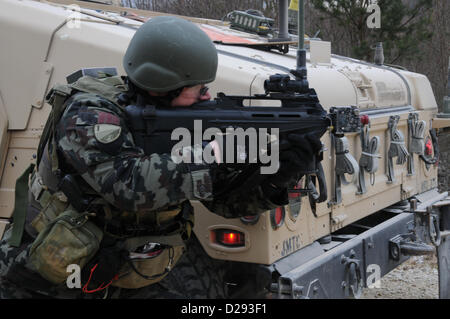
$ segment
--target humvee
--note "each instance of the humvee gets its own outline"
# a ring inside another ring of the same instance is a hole
[[[188,298],[334,298],[359,297],[363,288],[375,286],[379,279],[413,255],[438,253],[440,297],[450,298],[449,262],[450,200],[447,192],[439,193],[437,189],[437,150],[436,129],[449,126],[449,119],[437,117],[437,106],[430,83],[426,76],[381,64],[376,64],[332,54],[330,42],[308,40],[307,44],[306,63],[309,86],[315,89],[322,106],[327,110],[334,106],[356,106],[361,113],[362,130],[338,138],[326,133],[322,138],[325,149],[322,161],[327,199],[316,204],[309,193],[291,192],[289,198],[289,205],[265,212],[257,217],[226,219],[212,213],[199,202],[192,201],[195,211],[194,235],[183,258],[164,280],[171,287]],[[66,76],[83,68],[114,67],[123,75],[122,57],[134,32],[144,21],[162,13],[138,10],[96,3],[67,0],[34,1],[30,0],[2,0],[0,6],[0,149],[0,235],[9,227],[15,199],[15,181],[36,157],[36,148],[51,107],[45,100],[46,94],[55,83],[66,83]],[[271,75],[279,73],[288,74],[296,65],[296,46],[274,43],[257,34],[229,28],[229,24],[221,21],[184,17],[198,24],[216,43],[219,59],[217,78],[210,87],[213,96],[219,92],[241,95],[264,94],[264,81]],[[300,187],[308,187],[302,179]],[[266,106],[266,100],[257,106]]]

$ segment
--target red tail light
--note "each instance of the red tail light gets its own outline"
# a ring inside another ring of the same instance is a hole
[[[245,245],[245,235],[242,233],[238,231],[225,229],[217,229],[212,232],[214,241],[219,244],[230,247],[241,247]]]

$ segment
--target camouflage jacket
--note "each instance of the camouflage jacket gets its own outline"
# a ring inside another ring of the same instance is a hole
[[[115,207],[121,210],[135,212],[162,210],[167,207],[180,204],[186,200],[199,200],[214,213],[229,218],[256,214],[281,205],[268,200],[259,187],[231,198],[219,201],[214,201],[210,170],[205,168],[192,171],[186,170],[185,165],[173,163],[170,154],[156,154],[146,155],[141,148],[135,145],[131,132],[127,125],[124,112],[119,106],[106,99],[92,93],[78,92],[66,100],[67,106],[58,124],[55,136],[60,156],[60,162],[74,170],[92,189]]]

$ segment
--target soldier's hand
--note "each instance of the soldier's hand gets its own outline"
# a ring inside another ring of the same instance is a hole
[[[301,178],[304,174],[313,173],[315,169],[315,160],[322,148],[322,145],[319,138],[313,134],[298,134],[292,133],[280,141],[280,154],[279,158],[280,164],[279,170],[267,180],[273,185],[280,188],[285,187]]]
[[[292,133],[288,135],[287,139],[290,145],[290,146],[285,155],[282,155],[287,158],[292,157],[288,160],[296,167],[293,167],[296,173],[304,174],[311,173],[315,172],[315,166],[316,158],[319,154],[322,149],[322,144],[319,137],[315,134],[311,133],[307,134],[298,134]],[[296,155],[290,155],[294,153]]]

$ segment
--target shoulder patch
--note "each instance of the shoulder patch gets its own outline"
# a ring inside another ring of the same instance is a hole
[[[120,126],[111,124],[96,124],[94,127],[94,133],[96,140],[100,142],[100,143],[107,144],[113,142],[119,138],[121,134],[122,129]]]
[[[98,112],[98,124],[111,124],[118,125],[120,124],[120,120],[118,116],[112,114],[107,112]]]

